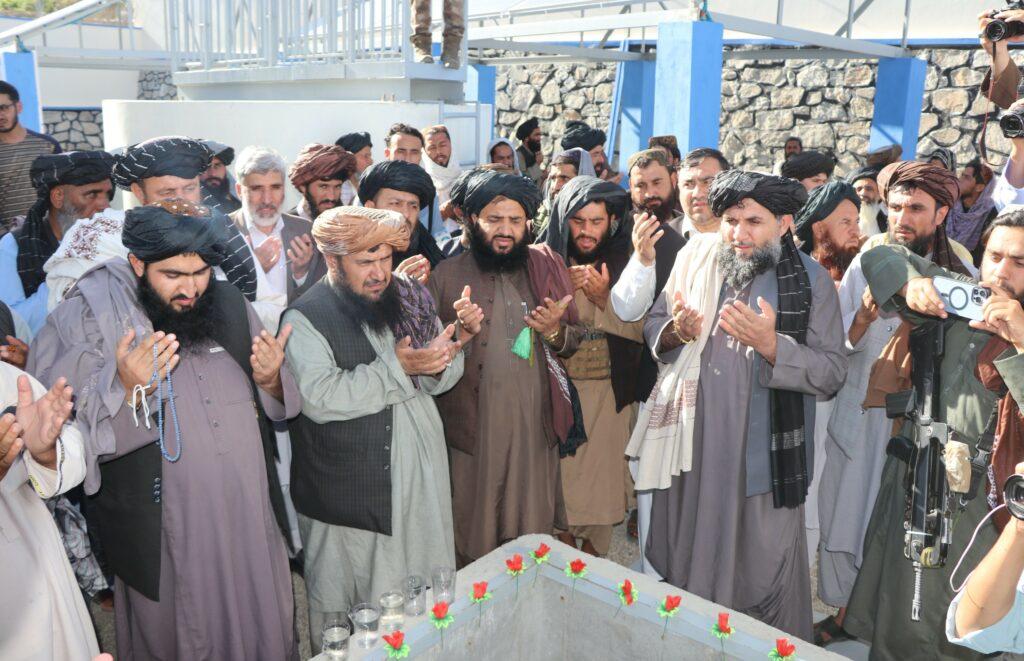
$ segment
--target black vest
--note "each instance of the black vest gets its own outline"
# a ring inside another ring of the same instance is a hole
[[[290,494],[297,511],[317,521],[391,535],[391,449],[393,416],[392,407],[388,405],[378,412],[354,419],[317,424],[302,414],[289,422],[292,450]],[[343,302],[325,279],[313,285],[291,308],[301,313],[328,342],[338,368],[346,371],[377,361],[377,356],[362,328],[346,311]]]
[[[689,239],[681,236],[670,227],[663,224],[661,228],[664,233],[655,245],[656,259],[655,269],[656,277],[655,302],[660,295],[675,263],[677,254],[686,244]],[[647,401],[656,382],[658,373],[658,366],[651,354],[651,350],[645,338],[636,380],[637,388],[637,401],[642,403]]]
[[[158,443],[154,442],[122,457],[100,464],[102,487],[89,503],[95,515],[110,570],[132,588],[153,601],[159,601],[162,505],[162,459]],[[235,322],[219,324],[213,338],[235,361],[248,377],[258,415],[272,508],[279,527],[290,546],[289,526],[275,462],[277,448],[272,426],[264,411],[253,380],[250,359],[252,343],[244,297],[233,285],[211,281],[211,291],[217,316]]]

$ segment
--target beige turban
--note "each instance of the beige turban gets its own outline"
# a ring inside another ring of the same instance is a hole
[[[365,251],[382,244],[388,244],[398,251],[404,251],[409,247],[411,232],[408,223],[401,214],[390,210],[350,206],[343,206],[333,208],[321,214],[313,224],[312,235],[322,253],[337,255],[346,255]]]
[[[292,184],[297,188],[315,181],[325,179],[336,179],[344,181],[350,178],[355,168],[354,156],[340,146],[311,143],[302,149],[289,171],[289,178]]]

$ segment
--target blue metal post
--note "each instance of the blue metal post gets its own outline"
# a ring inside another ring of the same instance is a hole
[[[0,78],[10,83],[18,90],[23,109],[19,116],[19,122],[28,129],[38,132],[42,132],[42,108],[38,83],[38,71],[35,52],[4,52],[0,61]]]
[[[657,100],[653,113],[653,135],[676,135],[681,153],[699,147],[717,147],[719,139],[723,58],[723,25],[710,21],[663,23],[658,26],[657,56],[655,82]]]
[[[926,64],[924,60],[913,58],[889,58],[880,60],[878,64],[874,104],[874,114],[870,131],[869,150],[900,143],[905,158],[913,159],[916,155],[919,128],[926,73]]]
[[[489,122],[490,132],[490,139],[494,139],[494,108],[496,92],[496,66],[473,64],[468,67],[465,86],[466,100],[470,102],[475,101],[481,104],[489,104],[491,108],[491,117]]]
[[[620,121],[618,128],[619,167],[625,174],[622,181],[624,187],[628,187],[628,172],[624,172],[629,157],[634,153],[647,148],[649,138],[653,135],[655,104],[655,84],[656,74],[654,61],[641,60],[621,62],[618,68],[621,79],[621,96],[617,99]]]

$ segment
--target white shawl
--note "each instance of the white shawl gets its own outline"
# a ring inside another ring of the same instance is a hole
[[[703,318],[700,335],[693,341],[683,346],[677,359],[671,364],[659,363],[659,374],[650,398],[640,412],[626,451],[627,456],[639,459],[635,484],[637,490],[662,489],[670,487],[672,476],[691,470],[693,438],[701,354],[716,320],[718,301],[724,278],[719,267],[717,256],[721,238],[718,233],[692,235],[686,246],[679,252],[664,289],[666,304],[671,311],[676,292],[680,293],[684,301],[699,308]]]
[[[52,311],[63,300],[65,295],[84,273],[99,264],[115,257],[127,258],[128,252],[122,244],[121,236],[125,215],[124,211],[108,208],[87,219],[78,220],[64,235],[58,248],[44,265],[49,295],[47,306],[48,311]]]
[[[450,199],[450,189],[455,180],[462,172],[453,146],[448,166],[437,165],[424,151],[421,165],[431,178],[437,193],[438,205],[442,205]]]

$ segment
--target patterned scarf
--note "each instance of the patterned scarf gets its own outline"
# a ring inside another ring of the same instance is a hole
[[[987,478],[988,505],[993,509],[1003,502],[1002,487],[1008,477],[1015,473],[1016,464],[1024,460],[1024,417],[994,363],[1011,345],[998,336],[993,336],[979,354],[975,374],[988,391],[997,393],[1001,398],[998,404],[998,418]],[[1010,514],[1004,509],[994,514],[994,523],[1000,532],[1010,520]]]
[[[23,223],[13,233],[18,247],[17,268],[26,299],[34,294],[45,280],[46,275],[43,269],[44,264],[56,251],[59,245],[46,217],[49,206],[49,197],[40,196],[30,209]]]
[[[804,396],[796,391],[771,389],[771,432],[770,461],[773,501],[776,508],[794,508],[804,503],[809,483],[805,445],[806,435],[804,412]],[[782,254],[776,267],[779,302],[776,326],[778,332],[792,338],[800,344],[806,344],[812,297],[812,286],[791,233],[787,232],[782,239]]]

